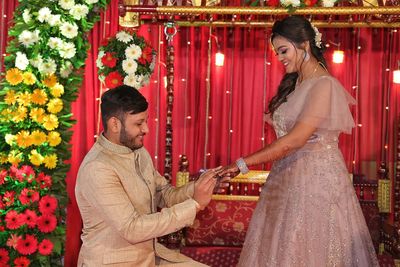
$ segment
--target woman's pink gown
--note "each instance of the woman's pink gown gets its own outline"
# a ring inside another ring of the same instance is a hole
[[[350,96],[336,79],[330,76],[323,76],[303,81],[288,97],[287,101],[276,110],[273,117],[273,125],[278,138],[288,133],[298,120],[316,127],[316,131],[302,148],[280,160],[275,162],[262,191],[248,230],[238,266],[249,267],[269,266],[292,267],[358,266],[362,267],[379,266],[369,232],[340,150],[338,148],[338,137],[341,131],[350,133],[354,123],[348,104],[354,104],[354,99]]]

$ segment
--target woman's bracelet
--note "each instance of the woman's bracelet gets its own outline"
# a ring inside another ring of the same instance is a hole
[[[236,164],[242,174],[245,174],[249,172],[249,170],[243,158],[240,158],[236,160]]]

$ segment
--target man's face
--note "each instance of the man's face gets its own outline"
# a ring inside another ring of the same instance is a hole
[[[126,114],[122,123],[119,139],[120,144],[126,146],[132,150],[140,149],[143,145],[144,134],[148,134],[149,130],[147,122],[148,118],[148,114],[147,110],[137,114]]]

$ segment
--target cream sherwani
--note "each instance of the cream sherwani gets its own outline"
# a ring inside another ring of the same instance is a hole
[[[200,264],[183,255],[168,249],[157,243],[156,238],[173,232],[192,224],[196,214],[196,203],[192,198],[194,187],[193,182],[177,189],[172,187],[165,178],[155,170],[150,156],[144,148],[133,151],[126,147],[114,144],[108,140],[101,134],[97,141],[86,156],[79,169],[75,191],[77,201],[83,221],[83,228],[81,238],[83,242],[79,255],[78,266],[97,267],[103,266],[122,267],[156,266],[156,264],[177,263],[181,266],[199,266]],[[157,207],[164,208],[157,213]]]

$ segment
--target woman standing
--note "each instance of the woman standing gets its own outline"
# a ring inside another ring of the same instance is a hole
[[[338,147],[338,137],[341,132],[350,133],[354,123],[348,104],[356,103],[338,81],[328,73],[323,53],[324,47],[321,42],[321,34],[304,17],[290,16],[281,21],[277,21],[272,28],[271,41],[277,56],[284,66],[286,71],[275,95],[270,102],[268,116],[277,134],[277,140],[258,151],[239,159],[233,164],[224,168],[224,173],[244,173],[248,171],[247,166],[256,165],[270,161],[275,161],[261,195],[251,221],[242,252],[239,265],[244,267],[273,266],[317,267],[328,266],[379,266],[369,232],[346,168],[343,157]]]

